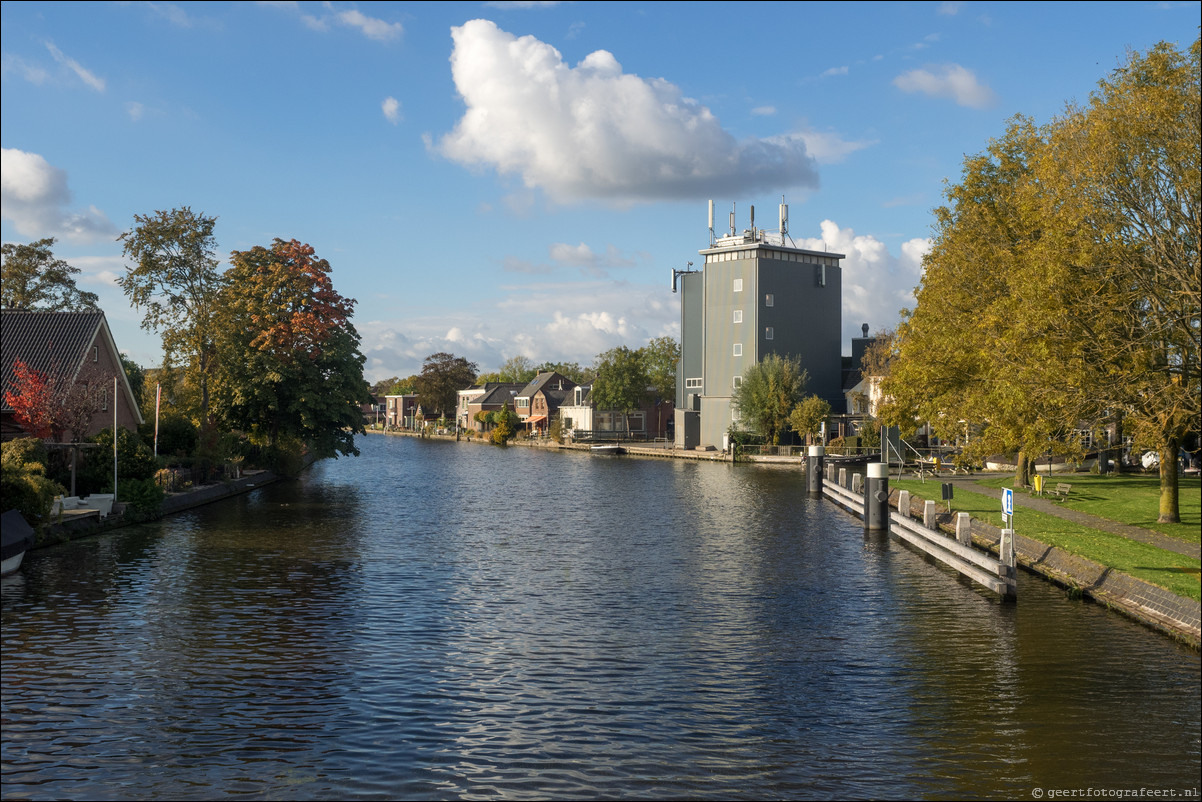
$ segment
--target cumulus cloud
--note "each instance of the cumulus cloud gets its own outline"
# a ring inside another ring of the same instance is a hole
[[[803,141],[807,150],[818,164],[834,164],[842,162],[849,154],[876,144],[876,140],[847,141],[836,133],[831,131],[823,132],[807,130],[796,135]]]
[[[393,97],[389,96],[382,102],[381,107],[383,113],[386,119],[395,126],[401,120],[400,108],[400,102]]]
[[[0,215],[11,221],[19,234],[32,238],[52,236],[73,241],[87,241],[116,234],[116,228],[100,210],[91,205],[85,212],[71,212],[67,207],[72,200],[65,171],[52,166],[41,155],[3,147],[0,157]]]
[[[608,245],[604,254],[597,253],[583,242],[575,246],[564,243],[551,244],[549,251],[552,261],[558,264],[578,268],[583,274],[596,277],[604,277],[608,275],[608,269],[633,267],[636,263],[635,259],[625,256],[613,245]]]
[[[774,116],[777,112],[776,107],[769,105],[755,107],[751,110],[751,114],[757,116]]]
[[[67,68],[86,84],[97,92],[104,92],[106,87],[104,79],[98,77],[86,69],[75,60],[67,56],[51,42],[45,42],[46,47],[56,61]]]
[[[900,254],[894,256],[883,242],[870,235],[857,235],[852,228],[840,228],[834,221],[824,220],[821,225],[821,237],[796,240],[799,247],[816,250],[827,250],[847,255],[842,262],[842,292],[843,324],[842,341],[846,344],[854,337],[861,337],[861,324],[868,323],[871,331],[896,327],[900,319],[900,310],[914,307],[914,291],[921,279],[921,261],[931,244],[925,239],[912,239],[902,244]]]
[[[936,97],[951,98],[959,105],[972,108],[986,108],[994,106],[997,102],[996,94],[987,86],[979,82],[973,72],[957,64],[948,64],[928,69],[918,69],[907,72],[894,79],[893,84],[903,91],[909,93],[917,92]]]
[[[709,109],[684,96],[679,88],[663,79],[645,79],[625,72],[612,53],[599,49],[571,68],[555,48],[530,36],[518,38],[499,29],[492,21],[477,19],[453,29],[452,76],[467,108],[454,130],[441,138],[437,149],[445,157],[465,165],[495,168],[499,173],[519,175],[527,188],[540,188],[557,201],[595,198],[624,201],[660,199],[707,198],[716,194],[745,195],[754,191],[817,187],[818,176],[803,139],[796,136],[738,141],[722,127]]]

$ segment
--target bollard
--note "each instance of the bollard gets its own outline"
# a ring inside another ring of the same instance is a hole
[[[851,491],[856,494],[860,494],[862,491],[862,476],[857,473],[851,475]]]
[[[824,446],[810,446],[808,450],[807,463],[807,491],[812,494],[821,494],[823,485]]]
[[[847,469],[840,467],[838,473],[838,482],[839,486],[846,489],[848,487],[847,476]]]
[[[910,492],[906,490],[899,491],[898,508],[899,513],[908,519],[912,517],[911,513]]]
[[[1005,572],[1003,578],[1007,585],[1007,596],[1016,597],[1016,567],[1015,538],[1013,529],[1002,529],[999,545],[999,573]]]
[[[956,534],[958,542],[964,545],[971,545],[972,540],[971,533],[971,517],[969,513],[961,512],[957,514],[956,527]]]
[[[923,525],[931,530],[936,528],[936,506],[934,501],[928,500],[924,502],[923,519]]]
[[[889,530],[889,510],[888,465],[884,463],[870,463],[867,467],[867,481],[864,494],[864,521],[865,529],[874,531]]]

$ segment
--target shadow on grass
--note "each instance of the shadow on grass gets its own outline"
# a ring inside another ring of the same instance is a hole
[[[1193,575],[1202,578],[1202,569],[1190,567],[1163,567],[1141,566],[1135,566],[1135,570],[1141,570],[1153,572],[1174,573]]]

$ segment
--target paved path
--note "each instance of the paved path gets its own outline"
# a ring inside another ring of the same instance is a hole
[[[1125,524],[1074,510],[1048,498],[1033,496],[1024,491],[1014,493],[1014,501],[1016,505],[1053,515],[1076,523],[1197,559],[1202,559],[1202,545],[1189,543],[1143,528]],[[950,481],[971,491],[993,496],[1000,496],[999,489],[978,483],[972,476],[945,476],[934,480],[939,482]]]

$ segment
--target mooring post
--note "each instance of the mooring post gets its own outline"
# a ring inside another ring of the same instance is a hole
[[[865,529],[873,531],[888,531],[889,525],[889,508],[888,467],[887,463],[870,463],[867,467],[867,476],[864,494],[864,521]]]
[[[847,469],[841,466],[838,473],[838,483],[840,487],[846,488],[848,487],[847,476]]]
[[[821,495],[823,484],[824,454],[824,446],[809,446],[807,458],[807,493]]]
[[[1016,597],[1016,562],[1014,529],[1002,529],[999,546],[999,573],[1005,572],[1003,578],[1007,588],[1006,596]]]
[[[926,500],[924,504],[923,519],[924,526],[930,529],[936,529],[936,505],[934,501],[930,500]]]
[[[971,535],[971,517],[969,513],[963,512],[957,513],[956,528],[957,541],[964,545],[971,545],[972,540]]]
[[[898,508],[899,513],[903,515],[907,519],[911,517],[911,511],[910,492],[906,490],[899,491]]]
[[[862,492],[862,476],[857,473],[853,473],[851,477],[851,492],[858,494]]]

